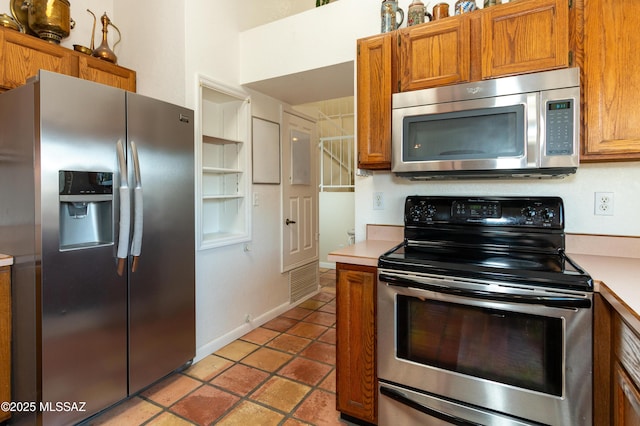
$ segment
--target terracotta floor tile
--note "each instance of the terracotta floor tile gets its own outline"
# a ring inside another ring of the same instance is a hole
[[[294,354],[298,353],[311,343],[312,340],[300,337],[287,334],[282,334],[270,342],[266,346],[283,351]]]
[[[250,397],[251,399],[270,406],[282,411],[289,412],[300,402],[311,389],[310,387],[300,383],[297,383],[285,378],[275,376],[253,393]]]
[[[240,360],[246,356],[260,347],[261,346],[251,343],[240,340],[236,340],[215,352],[215,356],[216,355],[236,361]]]
[[[298,323],[298,321],[294,319],[281,316],[279,316],[265,323],[262,327],[273,330],[283,332],[287,330],[294,325]]]
[[[135,397],[120,404],[119,404],[105,413],[92,420],[89,424],[97,426],[118,426],[126,424],[129,425],[137,425],[145,422],[155,416],[163,409],[138,397]]]
[[[219,418],[241,398],[208,385],[204,385],[171,407],[171,411],[196,423],[202,425],[207,425]]]
[[[336,294],[336,290],[335,283],[330,287],[327,286],[322,288],[322,292],[334,295],[334,298]]]
[[[331,301],[333,302],[329,302],[318,309],[318,311],[322,312],[326,312],[335,314],[336,312],[336,305],[335,301]]]
[[[259,327],[241,337],[242,340],[246,341],[260,345],[263,345],[274,338],[280,334],[279,332],[261,327]]]
[[[299,354],[305,357],[328,364],[332,364],[335,365],[336,355],[336,347],[337,346],[321,342],[313,342]]]
[[[250,425],[271,426],[269,425],[277,426],[284,417],[283,415],[260,405],[247,401],[243,401],[220,421],[215,424],[219,426],[246,426]]]
[[[168,407],[198,387],[202,386],[201,382],[185,375],[181,374],[171,376],[148,389],[143,392],[142,396],[163,406]]]
[[[321,291],[321,292],[311,297],[310,300],[315,300],[324,302],[328,302],[332,300],[336,297],[335,294],[332,294],[327,292]]]
[[[303,302],[297,306],[299,307],[314,310],[316,310],[325,304],[327,302],[317,300],[309,299],[304,302]]]
[[[324,426],[345,425],[339,418],[339,414],[336,410],[335,400],[336,398],[335,394],[328,393],[322,390],[315,390],[304,400],[294,413],[294,417],[318,426]]]
[[[289,418],[281,425],[284,426],[309,426],[309,423],[303,422],[296,419]]]
[[[277,372],[278,375],[282,376],[313,386],[317,385],[320,381],[326,377],[333,367],[316,361],[299,357],[294,359]]]
[[[292,358],[292,355],[268,348],[263,347],[248,356],[242,360],[242,363],[251,366],[267,371],[272,372],[277,370]]]
[[[313,310],[297,307],[295,307],[281,314],[281,317],[285,317],[300,320],[304,318],[313,312],[315,312]]]
[[[210,383],[219,387],[221,387],[233,393],[243,396],[248,394],[256,388],[261,383],[266,380],[269,375],[267,372],[246,366],[242,364],[236,364],[216,377]]]
[[[191,366],[190,368],[184,371],[184,374],[207,382],[221,372],[233,365],[233,362],[227,359],[214,355],[209,355]]]
[[[145,424],[145,426],[192,426],[193,423],[179,417],[172,413],[168,412],[165,412],[160,415],[148,423]]]
[[[286,333],[289,334],[307,338],[314,339],[321,335],[328,329],[328,327],[304,322],[301,322],[290,328]]]
[[[336,345],[336,329],[334,328],[330,328],[324,333],[318,337],[318,340],[322,342]]]
[[[319,387],[333,393],[337,392],[336,391],[336,374],[335,367],[332,372],[320,383]]]
[[[332,326],[336,321],[336,315],[332,313],[323,312],[319,311],[316,311],[305,318],[303,321],[318,324],[328,326]]]

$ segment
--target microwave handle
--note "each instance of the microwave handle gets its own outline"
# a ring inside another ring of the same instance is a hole
[[[514,303],[537,305],[541,305],[549,307],[570,309],[581,308],[591,308],[591,301],[583,298],[566,296],[543,296],[523,295],[507,294],[485,291],[455,288],[444,285],[436,285],[412,280],[408,278],[402,278],[380,273],[379,280],[392,286],[422,289],[459,296],[495,301]]]
[[[423,405],[408,398],[400,392],[382,385],[380,387],[380,393],[402,404],[435,418],[437,418],[451,424],[461,426],[481,426],[480,424],[463,419],[460,418]]]

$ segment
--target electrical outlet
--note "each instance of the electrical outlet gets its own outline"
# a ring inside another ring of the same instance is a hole
[[[610,192],[594,192],[594,215],[603,215],[612,216],[614,213],[614,193]]]
[[[382,192],[377,192],[373,194],[373,210],[383,210],[384,208],[384,196]]]

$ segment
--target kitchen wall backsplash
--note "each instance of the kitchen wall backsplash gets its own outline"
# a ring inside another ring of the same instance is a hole
[[[369,177],[356,176],[356,241],[365,239],[366,224],[384,224],[401,225],[403,221],[403,207],[406,196],[415,194],[426,195],[468,195],[472,196],[493,195],[538,195],[559,196],[563,198],[565,206],[565,232],[603,235],[640,236],[640,223],[637,219],[637,213],[640,209],[640,161],[626,163],[611,163],[581,164],[576,174],[562,179],[465,180],[434,182],[415,182],[397,177],[389,172],[375,172]],[[595,192],[613,193],[612,215],[595,215]],[[373,194],[381,194],[384,199],[384,210],[373,210]]]

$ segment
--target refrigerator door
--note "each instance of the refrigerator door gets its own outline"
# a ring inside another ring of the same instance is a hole
[[[135,253],[136,245],[141,250],[138,259],[130,257],[129,272],[129,394],[133,394],[192,360],[195,355],[195,275],[194,184],[194,144],[193,111],[132,93],[127,93],[127,138],[129,146],[129,183],[132,188],[133,210],[140,207],[136,195],[143,200],[144,211],[141,215],[143,232],[141,241],[132,244]],[[135,189],[137,178],[133,160],[132,141],[138,154],[140,186]],[[131,219],[135,234],[136,222]]]
[[[40,137],[36,139],[36,169],[40,174],[35,196],[40,209],[36,221],[41,220],[41,292],[42,402],[55,404],[43,412],[43,424],[50,425],[73,423],[113,404],[127,396],[127,287],[126,276],[117,275],[115,255],[118,229],[112,218],[118,213],[117,187],[118,183],[116,142],[125,139],[125,93],[120,90],[53,73],[41,72],[39,82],[39,106]],[[56,411],[55,403],[86,403],[86,411]],[[76,188],[62,193],[61,188]]]

